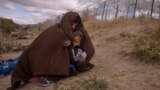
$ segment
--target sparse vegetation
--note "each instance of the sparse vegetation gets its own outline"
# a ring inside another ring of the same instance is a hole
[[[54,85],[53,86],[53,90],[107,90],[107,84],[104,78],[103,78],[98,75],[96,75],[92,73],[92,74],[91,76],[91,72],[90,74],[86,74],[84,78],[84,75],[83,77],[79,77],[79,76],[64,80],[65,81],[61,81],[57,83]]]
[[[123,27],[124,27],[128,25],[130,25],[134,23],[135,25],[135,23],[140,24],[141,23],[139,18],[135,19],[128,19],[124,17],[119,17],[119,18],[112,20],[106,21],[108,20],[101,21],[103,20],[95,20],[97,19],[86,21],[84,25],[85,25],[86,29],[89,30],[89,34],[91,32],[95,32],[95,31],[109,28],[116,27],[120,27],[118,26]],[[144,16],[141,21],[143,22],[144,18]]]
[[[24,25],[19,25],[15,23],[11,20],[10,19],[0,18],[0,54],[1,54],[13,51],[14,49],[19,50],[20,50],[24,47],[19,43],[16,42],[20,39],[30,39],[36,36],[37,35],[41,32],[42,32],[42,30],[38,30],[38,29],[40,26],[39,24],[35,25],[30,25],[22,26]],[[25,29],[29,27],[30,27],[29,29]],[[46,28],[45,26],[42,28]]]
[[[94,34],[90,36],[94,39],[95,37],[97,38],[101,36],[98,31],[98,30],[103,33],[104,29],[116,27],[120,27],[121,30],[123,27],[135,25],[140,25],[142,26],[139,31],[141,31],[141,32],[137,34],[133,34],[128,32],[121,32],[118,36],[110,37],[105,39],[106,42],[111,42],[116,40],[125,39],[132,41],[133,41],[133,46],[132,51],[129,51],[129,55],[133,56],[135,58],[139,59],[140,61],[144,61],[148,63],[151,63],[160,64],[160,22],[158,20],[154,19],[149,19],[143,16],[141,16],[135,19],[127,19],[123,17],[121,17],[115,20],[111,21],[103,21],[93,20],[86,22],[86,28],[89,28],[90,31],[88,32],[93,33],[94,31]],[[132,28],[127,28],[130,29]],[[126,55],[128,55],[127,53]]]
[[[107,90],[107,84],[105,80],[106,79],[103,79],[96,76],[98,75],[90,75],[87,79],[83,79],[81,83],[81,84],[84,89],[85,90]]]
[[[0,54],[5,53],[11,50],[12,49],[13,41],[11,39],[4,37],[3,36],[0,32]]]
[[[112,89],[127,89],[131,87],[125,87],[125,84],[131,82],[134,80],[136,80],[132,83],[138,86],[139,84],[137,80],[141,78],[142,77],[136,74],[141,71],[136,66],[137,71],[135,72],[135,67],[136,65],[130,66],[130,63],[126,65],[122,63],[119,62],[123,62],[122,58],[125,59],[125,57],[119,57],[119,50],[128,50],[127,55],[129,54],[130,55],[142,61],[144,61],[150,63],[159,63],[160,61],[160,39],[159,41],[160,35],[160,22],[158,25],[156,20],[146,19],[148,18],[141,17],[134,19],[129,19],[129,20],[122,17],[112,21],[108,21],[90,20],[85,22],[86,28],[91,36],[91,40],[92,39],[96,49],[96,54],[95,61],[92,62],[96,63],[98,67],[99,66],[106,67],[102,69],[105,72],[108,67],[114,67],[110,69],[107,69],[107,70],[111,70],[112,75],[108,75],[108,73],[106,73],[102,74],[107,76],[114,80],[111,80],[107,79],[107,83],[104,78],[100,76],[93,73],[87,73],[79,75],[78,76],[65,79],[58,82],[49,87],[44,88],[33,84],[30,84],[27,86],[22,87],[23,90],[36,90],[40,89],[55,90],[106,90],[111,88]],[[13,32],[10,33],[12,34],[5,37],[1,37],[0,42],[2,42],[0,48],[1,52],[3,53],[8,52],[12,50],[14,45],[13,42],[15,43],[15,39],[19,41],[20,38],[24,40],[24,36],[29,35],[34,38],[35,35],[39,34],[42,30],[38,30],[37,26],[33,27],[35,28],[31,27],[29,29],[23,30],[20,29]],[[139,78],[132,78],[130,74],[131,71],[135,73],[135,74]],[[122,72],[123,69],[122,67],[129,67],[129,69],[125,68],[126,72]],[[130,50],[132,46],[133,45],[132,53]],[[21,45],[19,44],[15,46],[21,47]],[[128,77],[126,77],[128,72],[129,73]],[[149,77],[145,77],[146,80]],[[134,39],[133,43],[129,43],[133,41]],[[125,46],[130,46],[129,48]],[[118,68],[122,68],[122,69],[116,69]],[[115,74],[118,70],[119,72]],[[148,73],[150,75],[151,75],[149,71]],[[142,81],[142,83],[147,81]],[[156,27],[155,29],[155,25],[157,25]],[[117,60],[116,62],[113,60]],[[99,72],[103,73],[103,71]],[[149,85],[148,83],[145,85]],[[158,85],[160,84],[156,84],[154,85]],[[136,30],[133,32],[131,31]],[[141,31],[141,33],[138,32]],[[100,70],[99,67],[98,70]],[[95,71],[94,68],[93,71]]]
[[[140,34],[142,35],[136,36],[138,37],[134,40],[133,44],[134,42],[134,47],[132,53],[131,51],[131,55],[135,57],[136,58],[137,58],[141,61],[146,61],[144,62],[155,64],[160,64],[160,24],[159,22],[155,28],[151,27],[153,28],[146,27],[144,31],[146,31]]]
[[[1,32],[5,35],[8,35],[18,27],[19,26],[12,21],[13,20],[8,19],[0,18],[0,27],[1,31],[0,32]]]
[[[129,38],[133,36],[133,35],[128,34],[130,33],[123,32],[119,34],[120,37],[125,38]]]

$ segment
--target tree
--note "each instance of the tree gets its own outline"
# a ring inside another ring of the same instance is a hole
[[[116,19],[118,17],[119,7],[118,3],[117,5],[115,17]]]
[[[151,17],[152,19],[152,15],[154,7],[154,0],[152,0],[151,9],[150,19]]]
[[[136,0],[134,10],[133,18],[137,17],[136,16],[136,12],[137,4],[137,0]]]
[[[130,0],[129,1],[127,0],[128,1],[127,4],[127,12],[126,17],[128,17],[129,10],[130,6]]]
[[[158,9],[159,7],[159,20],[160,18],[160,3]]]
[[[103,20],[105,11],[106,6],[106,2],[105,0],[103,8],[102,17],[101,19]]]

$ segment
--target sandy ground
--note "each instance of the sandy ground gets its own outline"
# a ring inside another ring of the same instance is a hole
[[[91,62],[95,64],[95,68],[91,71],[95,71],[98,74],[104,77],[106,81],[108,86],[107,90],[160,90],[160,66],[156,65],[152,65],[144,63],[140,63],[139,61],[124,55],[124,52],[128,52],[130,51],[132,46],[131,39],[131,38],[121,35],[123,34],[132,35],[138,33],[138,31],[141,31],[141,26],[132,25],[130,26],[126,26],[119,28],[115,27],[99,30],[95,32],[90,34],[96,50],[95,56],[94,56],[92,61]],[[27,84],[27,85],[19,89],[22,90],[53,90],[53,88],[52,87],[42,88],[34,84]],[[10,86],[10,76],[5,77],[7,78],[0,79],[0,90],[4,90],[8,87]],[[17,55],[18,56],[21,52],[17,53],[12,53],[1,55],[1,57],[12,57]],[[75,77],[70,79],[74,81]],[[83,74],[87,76],[89,74]],[[63,89],[66,90],[70,90],[68,89]]]
[[[138,60],[133,59],[127,56],[124,56],[123,51],[128,52],[130,51],[132,46],[131,43],[131,38],[125,37],[123,37],[119,36],[123,33],[130,34],[128,35],[133,35],[140,31],[142,27],[136,26],[132,25],[134,26],[126,27],[120,29],[116,28],[106,30],[102,30],[101,33],[98,33],[97,37],[94,37],[93,41],[95,45],[96,49],[96,53],[95,57],[93,61],[97,66],[101,66],[101,74],[104,75],[109,85],[109,90],[160,90],[160,66],[156,65],[150,65],[143,63],[138,62]],[[134,27],[134,30],[130,28]]]

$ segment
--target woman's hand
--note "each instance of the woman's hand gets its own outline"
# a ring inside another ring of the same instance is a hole
[[[70,46],[71,45],[71,41],[70,40],[66,40],[64,43],[64,46]]]

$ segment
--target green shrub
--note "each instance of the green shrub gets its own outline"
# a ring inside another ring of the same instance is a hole
[[[13,22],[12,20],[0,18],[1,22],[0,20],[1,23],[0,24],[1,32],[6,35],[10,34],[12,30],[13,31],[14,31],[18,25]]]

